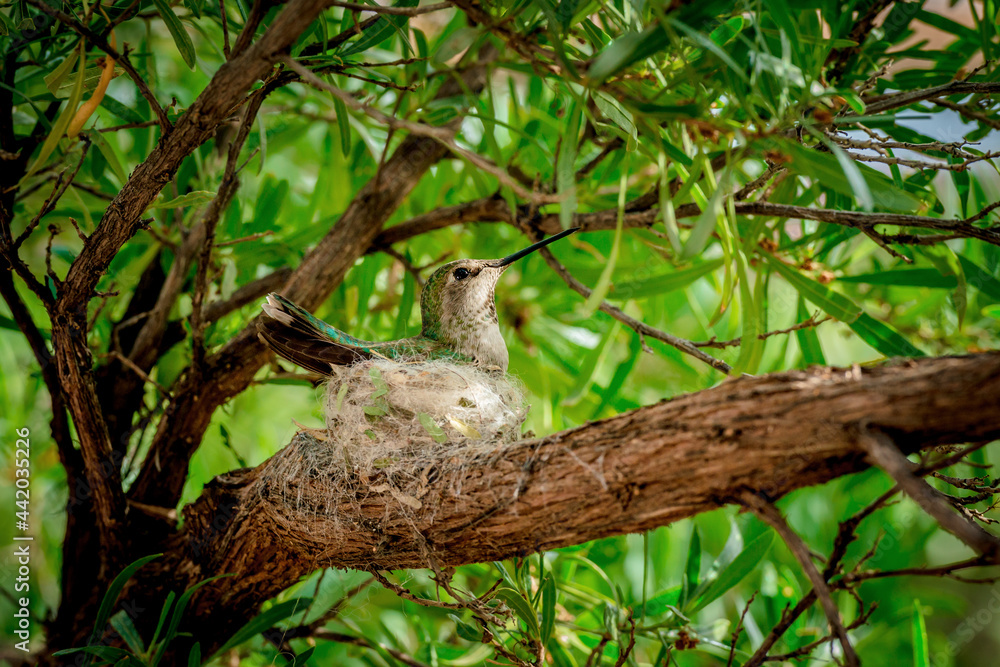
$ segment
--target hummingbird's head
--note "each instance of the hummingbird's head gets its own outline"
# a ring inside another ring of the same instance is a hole
[[[507,365],[507,350],[500,335],[495,305],[494,290],[501,275],[514,262],[532,252],[577,230],[573,228],[545,239],[505,258],[491,260],[465,259],[451,262],[437,269],[428,280],[421,295],[422,336],[442,341],[457,352],[486,364],[498,366],[505,370]]]

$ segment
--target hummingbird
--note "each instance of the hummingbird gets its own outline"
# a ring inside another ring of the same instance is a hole
[[[492,260],[464,259],[451,262],[437,269],[427,281],[420,298],[422,327],[419,335],[398,340],[377,342],[358,339],[321,320],[277,293],[270,293],[262,307],[265,315],[258,323],[258,337],[278,355],[299,366],[322,375],[332,375],[336,366],[349,365],[361,360],[376,358],[411,361],[446,359],[506,371],[508,366],[508,352],[499,328],[494,293],[499,278],[512,263],[549,244],[577,231],[576,226],[551,236],[506,257]]]

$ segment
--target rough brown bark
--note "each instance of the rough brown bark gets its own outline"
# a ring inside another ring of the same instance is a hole
[[[113,568],[122,555],[120,527],[125,519],[125,501],[110,435],[98,400],[92,369],[92,358],[86,342],[87,305],[101,276],[121,247],[139,228],[142,213],[173,175],[183,159],[212,135],[215,128],[231,111],[254,82],[269,71],[275,58],[304,31],[326,4],[321,0],[293,0],[257,42],[239,57],[224,65],[170,133],[162,138],[148,158],[134,171],[126,184],[108,207],[100,223],[70,267],[52,311],[54,356],[61,386],[73,389],[66,392],[67,404],[78,433],[86,478],[92,494],[105,564]]]
[[[277,459],[217,478],[185,512],[185,527],[174,536],[169,554],[148,569],[133,589],[154,596],[168,586],[179,589],[220,573],[236,573],[219,584],[209,584],[194,600],[189,627],[204,649],[227,637],[266,600],[319,567],[388,569],[469,563],[509,558],[613,535],[646,530],[728,504],[749,491],[771,500],[798,489],[867,467],[859,433],[875,429],[886,434],[904,450],[1000,437],[1000,352],[969,356],[923,359],[884,367],[840,369],[822,368],[726,381],[719,386],[543,438],[523,441],[506,448],[490,464],[465,463],[460,495],[452,493],[454,476],[440,473],[429,485],[421,509],[405,511],[389,496],[372,493],[358,500],[360,512],[345,504],[335,523],[325,518],[296,524],[281,520],[263,492],[262,475]],[[296,448],[308,446],[308,435],[299,434],[277,457],[295,455]],[[152,597],[145,606],[157,609]]]

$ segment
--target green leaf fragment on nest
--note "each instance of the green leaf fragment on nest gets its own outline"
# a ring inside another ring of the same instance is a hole
[[[434,420],[429,414],[422,412],[418,414],[418,420],[422,426],[436,443],[444,443],[448,440],[447,435],[444,431]]]

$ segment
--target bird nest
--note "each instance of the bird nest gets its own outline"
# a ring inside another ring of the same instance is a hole
[[[344,516],[370,515],[370,504],[388,511],[415,512],[422,509],[429,485],[445,483],[448,493],[460,494],[464,468],[499,455],[504,446],[519,439],[528,408],[520,384],[506,374],[485,370],[476,366],[445,361],[401,362],[378,358],[338,369],[327,385],[325,403],[326,429],[302,434],[268,463],[259,484],[261,497],[283,524],[290,527],[306,520],[315,533],[318,519],[330,519],[330,531],[340,530],[339,523]]]

